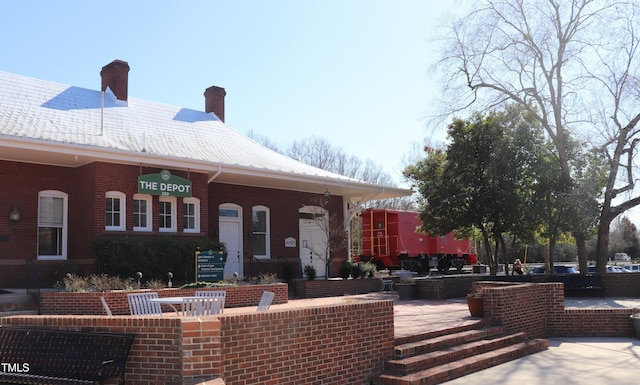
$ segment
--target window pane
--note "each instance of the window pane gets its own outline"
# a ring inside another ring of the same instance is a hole
[[[264,233],[266,233],[266,227],[267,229],[266,220],[266,212],[264,211],[254,211],[253,214],[253,232]]]
[[[161,201],[159,207],[159,218],[160,222],[159,227],[168,229],[171,228],[172,223],[171,222],[171,202],[163,201]]]
[[[266,243],[266,234],[258,234],[254,233],[253,236],[253,254],[256,255],[265,255],[267,254]]]
[[[183,205],[184,215],[184,220],[183,225],[184,229],[195,229],[195,204],[191,203],[186,203]]]
[[[63,198],[49,197],[42,196],[44,197],[40,197],[39,216],[39,226],[63,226],[63,212],[64,202]]]
[[[106,200],[105,218],[105,222],[106,226],[120,226],[120,198],[107,197]]]
[[[222,217],[231,217],[238,218],[239,216],[239,210],[233,209],[220,209],[219,212],[219,216]]]
[[[38,248],[38,255],[62,255],[62,228],[48,227],[39,227]]]
[[[134,227],[147,227],[147,200],[134,200],[133,204],[134,204],[133,214],[134,218]]]

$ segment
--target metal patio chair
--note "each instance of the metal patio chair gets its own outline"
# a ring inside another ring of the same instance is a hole
[[[226,291],[218,290],[199,290],[195,292],[195,296],[198,297],[217,298],[220,305],[220,314],[224,313],[224,308],[226,296]]]
[[[159,303],[155,303],[149,302],[149,299],[158,298],[158,292],[152,292],[150,293],[146,293],[128,294],[127,297],[131,315],[162,315],[161,307]]]

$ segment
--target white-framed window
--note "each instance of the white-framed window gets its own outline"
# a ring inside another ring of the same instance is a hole
[[[125,231],[126,196],[125,194],[117,191],[110,191],[105,194],[105,230],[112,231]]]
[[[264,206],[254,206],[252,209],[252,221],[253,223],[252,232],[253,254],[256,259],[266,259],[270,258],[270,217],[269,209]]]
[[[134,194],[133,199],[133,231],[152,231],[152,199],[151,195],[143,194]]]
[[[159,232],[177,232],[176,203],[176,197],[159,196]]]
[[[186,233],[196,233],[200,232],[200,200],[197,198],[190,197],[192,198],[183,198],[183,231]]]
[[[68,229],[67,222],[68,200],[68,194],[59,191],[49,190],[39,192],[38,197],[38,242],[37,259],[42,260],[67,260],[67,233]]]

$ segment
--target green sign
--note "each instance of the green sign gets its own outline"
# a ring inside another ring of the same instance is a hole
[[[164,170],[157,174],[149,174],[138,176],[138,193],[145,194],[165,196],[186,197],[192,197],[192,186],[191,181],[180,177],[171,175],[170,171]]]
[[[226,257],[223,253],[210,250],[208,251],[196,252],[196,281],[217,282],[224,279],[224,266],[226,262]]]

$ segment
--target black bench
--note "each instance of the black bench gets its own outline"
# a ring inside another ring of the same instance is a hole
[[[565,274],[567,275],[551,276],[554,277],[553,281],[558,282],[563,282],[565,294],[593,292],[599,292],[601,297],[604,297],[604,285],[603,287],[601,276],[588,274],[589,275],[569,274]]]
[[[84,332],[2,326],[0,332],[0,384],[103,384],[105,380],[120,377],[122,385],[125,379],[125,365],[133,340],[133,334],[124,334],[93,332]]]

